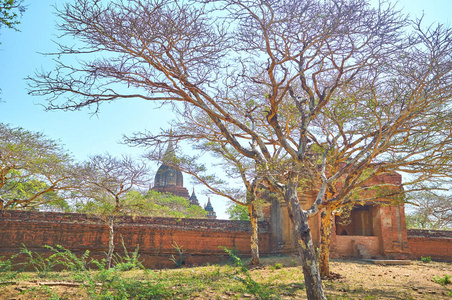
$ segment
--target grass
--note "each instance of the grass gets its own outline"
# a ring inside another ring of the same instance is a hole
[[[97,300],[110,299],[306,299],[305,290],[301,268],[297,264],[297,259],[292,257],[275,257],[262,259],[263,264],[262,268],[250,269],[246,267],[247,260],[242,260],[231,252],[231,264],[161,270],[150,270],[142,267],[137,250],[129,254],[125,248],[122,257],[116,256],[116,267],[106,270],[103,261],[88,260],[87,255],[78,258],[64,249],[55,247],[52,259],[39,257],[33,253],[27,253],[29,267],[39,266],[32,272],[12,271],[12,260],[3,259],[0,265],[0,299],[50,299],[54,300],[93,299]],[[342,274],[338,280],[324,282],[327,299],[450,299],[452,292],[449,282],[451,277],[443,273],[451,270],[452,264],[432,262],[428,264],[415,262],[408,266],[380,266],[358,261],[332,261],[331,266],[332,272]],[[53,270],[53,266],[63,267],[62,271]]]

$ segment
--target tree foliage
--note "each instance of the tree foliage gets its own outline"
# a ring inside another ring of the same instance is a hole
[[[78,186],[77,180],[74,180],[74,168],[70,157],[61,145],[42,134],[29,131],[22,128],[14,128],[9,125],[0,123],[0,204],[2,208],[13,209],[18,209],[36,207],[55,201],[60,201],[64,193],[72,190]]]
[[[23,0],[0,0],[0,28],[3,26],[14,29],[20,23],[18,19],[25,11],[25,7],[23,4]]]
[[[248,209],[248,207],[246,206],[240,205],[233,203],[227,208],[226,212],[229,216],[229,219],[232,220],[250,220]]]

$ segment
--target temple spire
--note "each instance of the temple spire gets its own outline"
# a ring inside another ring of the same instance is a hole
[[[187,189],[183,186],[183,175],[181,171],[173,166],[177,165],[177,160],[174,149],[173,142],[172,132],[171,130],[167,148],[162,160],[162,163],[157,172],[155,176],[154,185],[153,189],[159,191],[157,192],[165,193],[165,192],[188,199],[189,199],[189,193]]]
[[[170,131],[170,135],[167,148],[163,156],[163,162],[169,162],[175,158],[175,149],[173,143],[173,139],[172,128]]]
[[[190,203],[190,205],[198,205],[199,207],[199,202],[195,194],[195,192],[194,187],[192,193],[192,194],[189,199]]]
[[[216,219],[217,217],[210,200],[210,198],[209,196],[207,204],[205,206],[205,208],[204,208],[207,213],[207,217],[210,219]]]

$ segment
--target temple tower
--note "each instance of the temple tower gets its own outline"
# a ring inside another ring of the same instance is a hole
[[[194,187],[192,193],[192,194],[189,199],[190,205],[198,205],[199,207],[199,202],[195,194]]]
[[[210,200],[210,196],[208,199],[208,203],[206,204],[204,208],[207,213],[207,218],[210,219],[216,219],[217,217]]]
[[[155,176],[154,185],[153,190],[163,193],[170,193],[174,195],[189,199],[189,193],[187,189],[183,186],[183,176],[181,171],[174,168],[167,164],[175,159],[175,151],[171,139],[168,144],[168,147],[164,155],[162,164],[159,168]]]

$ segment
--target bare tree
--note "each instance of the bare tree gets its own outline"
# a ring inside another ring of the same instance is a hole
[[[217,140],[230,146],[241,156],[252,160],[265,185],[286,202],[301,256],[308,299],[325,299],[307,218],[324,210],[323,231],[327,241],[332,216],[345,205],[381,198],[374,194],[358,201],[355,196],[380,175],[401,171],[416,175],[413,183],[434,177],[447,177],[451,175],[451,97],[452,53],[451,30],[442,25],[424,28],[421,20],[409,21],[388,2],[382,2],[377,8],[362,0],[212,1],[113,1],[103,5],[100,1],[77,0],[72,4],[67,4],[57,13],[61,20],[59,27],[64,34],[80,42],[74,46],[60,45],[54,72],[38,72],[31,80],[31,94],[47,96],[47,109],[75,110],[90,105],[96,114],[102,102],[135,97],[151,101],[172,102],[182,121],[195,118],[201,120],[206,128],[217,136]],[[315,201],[308,207],[300,207],[299,189],[314,189],[318,191]],[[384,196],[400,193],[401,186],[381,186]],[[80,58],[77,66],[64,63],[64,54],[75,55]],[[328,245],[322,249],[322,256],[327,259]],[[117,88],[117,84],[123,84],[130,89]]]
[[[250,161],[236,153],[234,148],[228,147],[227,143],[217,143],[215,135],[203,133],[197,121],[192,119],[193,122],[173,123],[174,127],[169,133],[164,131],[157,136],[149,136],[149,133],[137,133],[130,137],[125,137],[125,142],[134,146],[141,146],[153,149],[145,156],[151,160],[162,160],[167,165],[193,176],[194,179],[208,188],[211,193],[224,197],[238,205],[246,207],[250,218],[251,228],[252,232],[251,237],[251,257],[250,266],[256,266],[260,265],[258,239],[258,207],[259,187],[260,181],[257,175],[250,166]],[[193,156],[171,153],[174,155],[168,155],[168,150],[162,157],[159,145],[173,142],[175,140],[193,139],[195,135],[199,141],[201,133],[204,143],[198,143],[195,148],[203,152],[207,152],[215,158],[215,168],[221,168],[225,172],[230,180],[240,177],[245,187],[245,191],[231,186],[229,181],[222,180],[217,176],[208,171],[208,169],[204,164],[200,163],[197,156]]]
[[[89,161],[85,162],[81,168],[79,176],[84,185],[78,192],[77,197],[84,199],[84,201],[93,202],[94,213],[106,216],[108,217],[109,235],[109,248],[106,260],[106,267],[110,269],[114,248],[114,225],[115,217],[125,209],[127,209],[122,202],[126,195],[135,188],[147,186],[149,181],[147,168],[144,163],[135,162],[131,157],[123,156],[121,159],[115,158],[108,154],[103,155],[97,155],[90,157]]]
[[[452,230],[452,196],[448,193],[440,193],[429,190],[425,191],[421,191],[408,194],[408,203],[412,204],[411,211],[407,216],[407,227],[423,229],[444,230]]]

